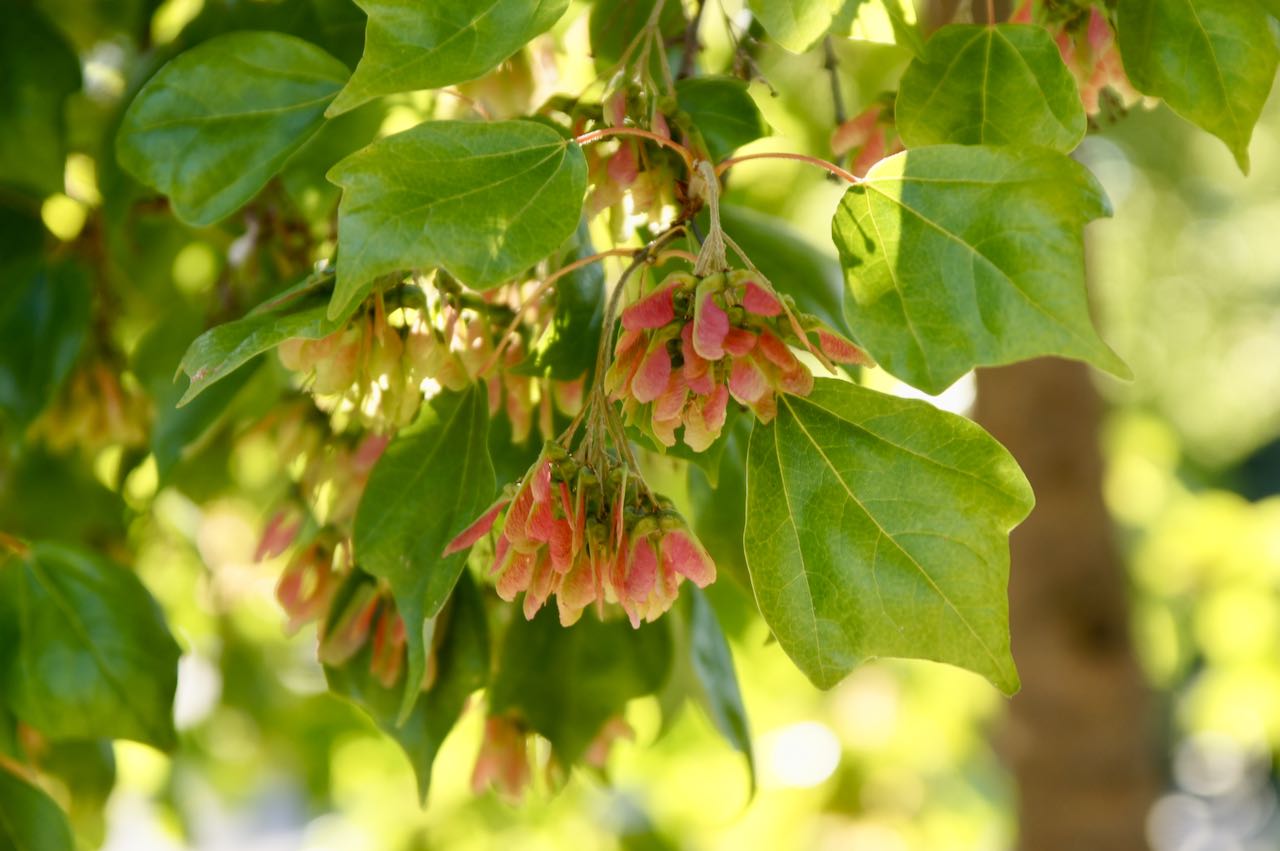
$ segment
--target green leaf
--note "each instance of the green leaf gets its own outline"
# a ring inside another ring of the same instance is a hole
[[[17,717],[51,738],[125,738],[170,750],[176,743],[172,714],[179,651],[154,600],[133,573],[96,555],[60,544],[38,543],[25,558],[12,558],[0,567],[0,595],[8,595],[19,626],[18,648],[2,687]]]
[[[845,382],[820,378],[811,397],[780,396],[777,420],[753,430],[748,454],[745,550],[760,611],[784,650],[817,687],[830,688],[864,660],[884,656],[928,659],[960,666],[981,674],[1008,695],[1020,684],[1010,652],[1006,592],[1009,562],[1007,535],[1031,510],[1035,497],[1015,461],[997,442],[969,420],[938,410],[925,402],[888,396]]]
[[[599,70],[609,70],[621,60],[629,47],[636,41],[652,13],[656,0],[595,0],[590,14],[588,28],[592,55]],[[659,16],[658,29],[665,42],[676,39],[685,29],[684,12],[680,0],[661,0],[665,4]],[[628,60],[634,62],[639,58],[634,50]]]
[[[1243,173],[1249,173],[1248,144],[1275,79],[1280,53],[1266,12],[1251,0],[1120,0],[1117,10],[1118,43],[1129,80],[1142,93],[1164,99],[1176,112],[1227,143]]]
[[[842,6],[841,0],[749,0],[749,7],[766,31],[777,43],[790,52],[803,53],[828,31],[837,12]]]
[[[68,814],[76,835],[93,847],[101,847],[105,834],[105,808],[116,781],[116,766],[112,742],[106,739],[68,741],[53,743],[41,757],[40,764],[42,771],[61,779],[70,794],[70,810]]]
[[[713,609],[700,589],[689,587],[684,592],[693,669],[700,687],[698,701],[713,724],[730,745],[743,754],[747,762],[753,789],[755,784],[755,765],[749,725],[729,646]]]
[[[43,791],[19,775],[10,762],[0,758],[0,848],[4,851],[74,851],[75,845],[66,816],[54,801]]]
[[[471,577],[464,574],[442,619],[447,623],[442,640],[435,648],[436,676],[432,688],[422,693],[408,717],[399,720],[403,695],[399,689],[386,689],[370,675],[370,650],[368,646],[340,668],[326,666],[325,675],[330,689],[361,707],[385,733],[395,739],[409,757],[417,778],[420,801],[426,803],[434,761],[440,747],[462,713],[470,694],[486,683],[489,667],[489,641],[483,603]]]
[[[290,338],[320,339],[338,330],[348,315],[341,315],[335,321],[328,318],[329,289],[323,285],[332,275],[324,272],[313,274],[285,292],[260,305],[244,317],[210,329],[192,341],[178,368],[190,378],[189,386],[177,403],[178,407],[185,406],[212,385],[231,374],[257,356],[275,348]]]
[[[1093,176],[1079,164],[1051,150],[938,145],[904,152],[877,163],[863,182],[847,190],[831,225],[847,281],[846,317],[856,339],[890,373],[930,393],[940,392],[974,366],[1002,364],[1045,354],[1081,359],[1119,376],[1129,376],[1124,364],[1099,338],[1090,321],[1084,281],[1082,230],[1087,221],[1110,214],[1105,196]]]
[[[378,96],[412,90],[445,87],[480,77],[517,51],[532,38],[546,31],[561,17],[568,6],[568,0],[490,0],[481,4],[473,0],[359,0],[358,4],[368,13],[364,54],[349,82],[329,109],[329,116],[340,114]]]
[[[918,21],[907,21],[907,16],[902,4],[911,0],[881,0],[881,4],[884,8],[889,18],[896,42],[900,46],[908,49],[916,56],[922,55],[925,50],[925,45]]]
[[[5,4],[4,25],[0,29],[0,124],[4,129],[0,134],[0,184],[11,184],[40,196],[63,191],[66,144],[64,109],[68,97],[80,88],[80,66],[76,54],[50,22],[27,3]]]
[[[125,113],[115,145],[120,164],[141,181],[167,195],[178,218],[192,225],[208,225],[225,218],[254,197],[292,154],[322,126],[324,109],[348,77],[347,67],[314,45],[286,34],[262,32],[237,32],[212,39],[172,59],[143,86]]]
[[[183,28],[175,43],[183,48],[188,48],[223,34],[238,31],[267,31],[284,33],[302,38],[318,46],[341,61],[348,67],[353,67],[360,59],[363,49],[366,16],[352,0],[248,0],[202,0],[199,14]]]
[[[516,371],[527,374],[544,375],[560,380],[573,380],[584,376],[593,366],[602,330],[606,283],[602,265],[597,261],[567,274],[555,284],[555,312],[552,319],[533,343],[528,356]],[[589,257],[595,253],[587,224],[584,220],[579,225],[573,247],[564,259],[564,265]]]
[[[741,146],[767,135],[768,126],[749,92],[746,81],[728,76],[708,76],[683,79],[676,83],[676,92],[679,109],[688,114],[692,130],[699,134],[706,150],[713,162],[725,159]]]
[[[816,316],[832,328],[848,334],[851,330],[846,326],[843,309],[844,280],[840,264],[832,254],[829,246],[817,244],[784,219],[764,212],[732,204],[722,204],[721,209],[722,225],[726,233],[738,243],[759,269],[779,291],[794,298],[799,309]]]
[[[92,467],[83,462],[78,452],[68,455],[52,455],[43,444],[28,443],[20,455],[9,463],[3,474],[3,484],[0,488],[0,529],[20,533],[28,539],[44,539],[97,541],[123,539],[126,533],[126,507],[119,494],[105,487],[95,476]],[[67,510],[68,505],[76,506],[74,511]],[[0,647],[4,636],[0,633]]]
[[[714,561],[719,571],[731,577],[745,590],[750,587],[742,541],[745,525],[745,465],[749,438],[754,419],[741,414],[723,433],[724,445],[721,461],[715,479],[702,467],[700,473],[689,476],[689,497],[693,510],[691,519],[694,531]]]
[[[501,285],[555,251],[576,230],[581,216],[587,177],[585,157],[577,145],[566,141],[554,128],[528,120],[479,123],[441,121],[425,123],[378,141],[337,164],[328,177],[345,189],[339,208],[338,280],[329,315],[338,316],[376,276],[413,268],[441,266],[471,288],[482,290]]]
[[[487,395],[479,383],[460,393],[443,393],[433,398],[413,427],[400,433],[388,446],[371,473],[356,514],[354,533],[354,549],[362,569],[388,582],[408,632],[407,684],[399,715],[406,719],[417,698],[425,667],[424,629],[448,599],[466,563],[466,553],[441,557],[449,542],[490,504],[497,488],[487,446],[488,422]]]
[[[908,148],[945,143],[1029,146],[1037,145],[1068,153],[1083,139],[1088,123],[1076,83],[1052,38],[1044,27],[1006,24],[995,26],[957,24],[943,27],[928,41],[924,55],[912,61],[902,78],[896,102],[896,127]]]
[[[47,264],[38,260],[17,263],[5,270],[4,290],[0,290],[0,414],[20,428],[34,420],[54,397],[74,366],[88,332],[90,317],[90,289],[86,270],[70,261]]]
[[[623,620],[601,622],[589,614],[569,628],[561,627],[554,607],[545,607],[529,622],[518,616],[510,624],[489,696],[490,714],[515,713],[535,731],[547,738],[565,767],[577,762],[608,719],[622,714],[629,699],[657,692],[667,679],[672,665],[672,639],[667,625],[661,620],[634,630]]]

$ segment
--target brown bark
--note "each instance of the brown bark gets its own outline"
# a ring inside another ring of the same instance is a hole
[[[1001,749],[1018,782],[1019,847],[1028,851],[1130,851],[1145,848],[1144,821],[1157,787],[1150,700],[1130,645],[1128,583],[1101,494],[1102,463],[1097,441],[1103,406],[1084,366],[1073,362],[1046,359],[980,373],[977,418],[1020,461],[1037,495],[1037,508],[1011,538],[1010,610],[1014,652],[1024,688],[1011,702]]]

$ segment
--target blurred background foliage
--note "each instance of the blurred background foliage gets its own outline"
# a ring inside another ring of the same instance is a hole
[[[175,412],[174,367],[201,328],[240,314],[307,266],[289,247],[299,228],[318,240],[338,195],[321,171],[332,156],[429,117],[456,114],[457,102],[424,94],[378,101],[332,123],[267,191],[266,203],[218,228],[192,229],[136,200],[147,195],[117,168],[108,148],[121,103],[167,55],[225,30],[250,27],[298,31],[350,63],[360,52],[361,14],[345,0],[43,0],[36,4],[73,48],[84,87],[64,86],[69,147],[62,185],[39,185],[41,235],[29,219],[5,212],[0,265],[11,272],[42,239],[102,246],[103,265],[89,270],[70,260],[55,273],[94,282],[112,325],[95,356],[120,368],[118,386],[95,380],[89,358],[37,367],[73,376],[36,428],[42,449],[9,456],[0,475],[0,526],[118,549],[161,603],[183,648],[176,713],[182,746],[171,756],[122,741],[112,748],[77,747],[49,757],[72,781],[52,791],[73,813],[81,837],[115,851],[150,849],[634,849],[1005,849],[1014,842],[1014,786],[999,761],[1003,699],[975,675],[927,663],[873,662],[825,695],[812,688],[773,643],[740,586],[721,581],[711,597],[731,638],[756,741],[759,785],[753,797],[742,761],[692,708],[663,730],[655,699],[634,702],[628,715],[638,741],[615,746],[604,781],[579,771],[557,792],[543,782],[522,808],[471,795],[468,779],[481,728],[480,712],[469,712],[440,754],[428,808],[419,809],[411,769],[398,747],[353,707],[328,694],[314,655],[314,626],[290,637],[272,592],[282,563],[253,560],[259,532],[287,477],[272,428],[246,425],[267,415],[286,378],[273,359]],[[1143,670],[1158,694],[1158,731],[1167,789],[1148,817],[1148,838],[1158,851],[1280,848],[1277,759],[1280,754],[1280,240],[1280,109],[1272,104],[1254,136],[1252,176],[1242,179],[1225,149],[1163,108],[1135,110],[1091,134],[1079,156],[1104,182],[1116,217],[1090,226],[1092,288],[1105,336],[1135,370],[1134,383],[1103,382],[1110,407],[1104,434],[1105,492],[1130,568],[1135,639]],[[798,57],[765,47],[755,56],[764,79],[749,88],[774,130],[752,150],[797,150],[830,157],[831,104],[819,53]],[[802,167],[775,162],[738,168],[726,201],[783,217],[821,254],[832,254],[826,226],[843,188]],[[846,114],[857,114],[893,86],[910,55],[887,41],[887,24],[870,3],[851,40],[837,43]],[[496,110],[533,65],[555,59],[567,92],[592,79],[583,15],[572,14],[518,62],[467,88]],[[721,25],[705,26],[708,68],[728,67],[732,52]],[[973,382],[965,379],[939,402],[964,411],[973,401]],[[71,352],[100,315],[60,324]],[[84,424],[85,406],[101,411],[102,422]],[[870,382],[894,390],[893,379],[872,374]]]

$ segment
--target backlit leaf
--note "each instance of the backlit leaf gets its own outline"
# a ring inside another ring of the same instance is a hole
[[[1087,221],[1110,214],[1102,189],[1086,169],[1063,155],[1045,149],[946,145],[911,150],[880,161],[860,184],[849,188],[833,219],[832,232],[846,274],[846,318],[858,342],[890,373],[928,392],[938,393],[975,366],[1008,363],[1045,354],[1081,359],[1123,377],[1128,369],[1098,336],[1090,320],[1084,281],[1082,230]]]
[[[839,0],[750,0],[749,7],[769,35],[789,52],[798,53],[805,51],[827,32],[842,4]]]
[[[1007,535],[1034,505],[1030,486],[1009,453],[975,424],[920,401],[887,396],[847,382],[819,378],[810,397],[780,396],[777,420],[754,428],[748,453],[746,551],[758,605],[782,648],[817,686],[829,689],[860,663],[882,655],[926,659],[962,666],[981,674],[1008,695],[1018,690],[1019,680],[1010,654],[1006,589],[1009,564]]]

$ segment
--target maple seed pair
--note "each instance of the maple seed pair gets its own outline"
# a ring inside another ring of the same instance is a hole
[[[509,602],[524,592],[523,611],[528,620],[555,594],[561,624],[568,626],[576,622],[589,604],[619,604],[635,627],[657,618],[674,604],[680,583],[688,578],[701,588],[715,580],[715,565],[683,519],[667,502],[640,491],[637,477],[617,465],[601,479],[594,470],[576,460],[556,444],[548,444],[516,490],[498,501],[447,547],[445,556],[471,547],[501,521],[491,572],[498,595]]]
[[[623,402],[627,422],[646,431],[665,447],[675,445],[677,429],[683,427],[683,441],[694,451],[704,451],[718,438],[724,426],[730,397],[750,409],[764,423],[776,415],[776,392],[806,395],[813,389],[813,375],[792,350],[792,345],[806,348],[815,345],[832,362],[871,364],[863,351],[809,315],[794,321],[783,302],[759,277],[746,270],[700,278],[682,272],[669,275],[657,287],[626,308],[621,315],[622,332],[615,347],[614,360],[605,377],[605,389],[612,400]]]

